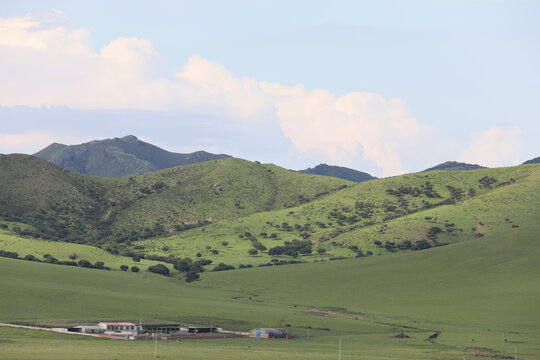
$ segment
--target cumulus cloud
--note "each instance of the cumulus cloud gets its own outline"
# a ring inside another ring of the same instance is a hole
[[[101,49],[94,49],[88,29],[70,27],[64,15],[57,11],[52,11],[43,16],[30,15],[0,19],[0,106],[65,106],[81,109],[123,109],[178,110],[210,115],[246,127],[265,129],[279,123],[285,137],[291,141],[295,153],[305,157],[322,158],[331,163],[352,166],[361,161],[367,161],[379,168],[382,175],[395,175],[406,171],[404,163],[430,146],[432,153],[438,145],[433,143],[436,132],[428,126],[417,121],[407,108],[403,99],[388,99],[378,94],[358,92],[337,96],[324,89],[307,90],[301,85],[291,86],[237,77],[222,65],[195,55],[176,73],[168,73],[150,40],[125,37],[115,39]],[[32,137],[20,137],[21,143]],[[470,153],[477,149],[473,143]]]
[[[515,126],[509,127],[492,127],[485,131],[471,134],[470,139],[470,145],[462,151],[460,160],[479,164],[490,167],[501,166],[511,164],[518,165],[520,162],[518,155],[523,146],[523,133],[521,129]]]

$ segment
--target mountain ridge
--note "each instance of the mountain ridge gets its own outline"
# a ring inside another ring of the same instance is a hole
[[[468,170],[487,169],[487,167],[482,166],[475,164],[470,164],[462,162],[452,161],[446,161],[446,162],[436,165],[430,168],[426,169],[420,172],[439,171],[461,171]]]
[[[169,152],[154,145],[145,142],[132,135],[128,135],[121,138],[94,140],[86,143],[75,145],[68,145],[53,143],[33,155],[42,158],[63,169],[83,174],[104,177],[122,177],[142,175],[175,166],[186,165],[231,157],[226,154],[213,154],[203,151],[198,151],[186,154]]]
[[[339,166],[329,165],[323,163],[311,168],[299,170],[299,172],[316,175],[334,177],[355,182],[359,183],[360,182],[372,180],[377,178],[367,173],[363,172],[353,169]]]

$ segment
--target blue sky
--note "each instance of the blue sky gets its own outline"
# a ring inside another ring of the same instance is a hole
[[[447,160],[458,160],[490,166],[509,166],[539,155],[540,111],[537,104],[540,97],[540,22],[540,2],[492,0],[452,1],[271,1],[145,1],[42,1],[0,1],[0,152],[35,152],[50,142],[77,143],[98,138],[115,137],[132,134],[173,151],[207,150],[299,169],[323,162],[351,167],[381,176],[419,170]]]

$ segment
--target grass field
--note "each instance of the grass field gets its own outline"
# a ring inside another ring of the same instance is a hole
[[[385,256],[203,274],[201,281],[190,284],[147,273],[136,274],[75,268],[6,259],[0,259],[1,280],[0,320],[50,325],[90,323],[105,319],[127,320],[148,322],[177,321],[186,324],[214,324],[225,328],[247,330],[253,327],[268,326],[287,327],[296,338],[289,341],[271,341],[243,339],[198,342],[160,343],[161,357],[170,359],[182,356],[191,359],[214,357],[222,359],[275,358],[289,359],[298,358],[336,359],[339,338],[343,338],[346,359],[460,359],[464,358],[487,359],[513,355],[515,345],[520,359],[537,359],[540,355],[539,325],[540,311],[539,264],[540,249],[536,235],[540,229],[538,223],[528,223],[477,239],[417,252],[405,252]],[[67,339],[55,334],[36,334],[21,330],[1,329],[1,358],[91,358],[95,353],[112,358],[149,358],[153,356],[152,344],[72,338]],[[436,331],[442,332],[432,343],[425,340]],[[405,340],[394,337],[405,330],[411,338]],[[308,325],[312,327],[310,340],[303,338]],[[501,341],[503,331],[507,342]]]

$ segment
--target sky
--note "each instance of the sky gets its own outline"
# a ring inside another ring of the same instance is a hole
[[[492,167],[515,165],[540,155],[540,20],[540,1],[500,0],[362,1],[108,1],[0,0],[0,153],[34,153],[53,142],[76,144],[92,140],[132,135],[173,152],[205,150],[278,165],[292,169],[302,169],[322,163],[345,166],[385,177],[422,170],[450,159]]]

